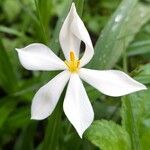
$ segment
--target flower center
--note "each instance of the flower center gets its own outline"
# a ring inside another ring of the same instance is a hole
[[[69,71],[73,73],[74,72],[78,72],[80,63],[80,62],[81,61],[76,59],[73,51],[70,51],[70,60],[68,61],[66,60],[64,61],[67,66]]]

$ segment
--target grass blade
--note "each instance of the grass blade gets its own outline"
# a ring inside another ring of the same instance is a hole
[[[1,40],[0,41],[0,84],[4,89],[6,92],[10,93],[14,91],[15,91],[16,86],[17,82],[16,74],[14,72],[13,67],[9,59],[9,56],[8,56],[6,51]]]

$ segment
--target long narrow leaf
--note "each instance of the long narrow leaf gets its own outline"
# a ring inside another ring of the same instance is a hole
[[[94,57],[92,61],[89,65],[91,68],[107,69],[112,68],[119,59],[125,47],[129,46],[128,45],[133,39],[136,33],[140,30],[141,26],[147,22],[150,18],[150,5],[146,6],[145,4],[141,3],[136,0],[124,0],[120,5],[117,10],[112,17],[102,32],[96,44],[95,49],[95,53]],[[141,17],[141,19],[138,18]],[[125,42],[125,46],[124,45]]]
[[[13,67],[3,45],[2,41],[0,39],[0,84],[5,91],[9,93],[13,92],[13,90],[14,92],[16,87],[17,81],[16,74],[14,72]]]

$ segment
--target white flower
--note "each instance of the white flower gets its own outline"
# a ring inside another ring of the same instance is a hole
[[[45,85],[38,90],[33,99],[31,110],[31,118],[33,119],[40,120],[44,119],[50,115],[53,111],[56,106],[62,92],[68,81],[69,81],[63,105],[63,109],[66,115],[70,121],[77,131],[80,137],[82,137],[83,132],[89,127],[92,122],[94,118],[94,113],[89,99],[82,82],[81,79],[88,83],[103,93],[110,96],[120,96],[145,89],[147,88],[142,84],[134,80],[130,77],[124,73],[120,71],[112,70],[101,71],[82,68],[84,66],[90,61],[93,56],[94,52],[93,46],[89,35],[82,21],[78,15],[75,7],[74,3],[73,3],[60,31],[59,40],[66,60],[64,62],[59,58],[46,46],[42,44],[38,43],[31,44],[26,47],[21,49],[17,49],[20,61],[24,68],[31,70],[42,70],[46,71],[57,70],[64,70]],[[79,53],[81,40],[85,43],[85,51],[81,59],[79,57]]]

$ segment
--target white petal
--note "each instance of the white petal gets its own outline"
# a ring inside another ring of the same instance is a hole
[[[76,58],[80,57],[79,56],[79,52],[81,40],[76,37],[71,31],[71,24],[73,20],[74,12],[74,7],[75,7],[73,3],[72,6],[64,22],[60,31],[59,38],[60,43],[64,54],[67,61],[68,59],[69,61],[69,53],[70,51],[74,51]]]
[[[65,86],[69,79],[70,75],[71,74],[67,71],[63,71],[55,77],[45,85],[39,89],[37,93],[35,95],[33,99],[32,105],[31,108],[31,119],[41,120],[44,119],[50,115],[53,111],[56,105],[63,90]]]
[[[29,70],[62,70],[66,68],[64,62],[58,57],[46,46],[42,44],[38,43],[33,43],[24,48],[20,49],[16,49],[18,53],[20,61],[24,68],[28,69]]]
[[[85,81],[90,84],[97,89],[103,93],[107,95],[117,97],[117,96],[121,96],[132,93],[138,91],[146,89],[146,87],[142,84],[136,81],[123,72],[115,70],[111,70],[101,71],[94,70],[82,68],[79,73],[80,77]]]
[[[60,37],[59,35],[60,43],[62,48],[66,59],[70,58],[69,57],[69,54],[70,50],[74,50],[76,56],[78,59],[79,55],[80,43],[82,40],[85,44],[86,48],[85,47],[85,52],[82,58],[81,59],[81,67],[88,63],[91,59],[93,57],[94,51],[93,47],[89,34],[82,21],[78,15],[76,11],[76,9],[74,4],[73,2],[69,13],[68,14],[67,18],[65,19],[64,23],[60,32]]]
[[[77,131],[80,137],[82,138],[82,135],[85,130],[90,126],[94,118],[94,113],[90,102],[86,92],[82,83],[78,75],[76,74],[72,74],[70,78],[70,79],[67,90],[63,105],[64,111],[69,120],[75,128]]]

